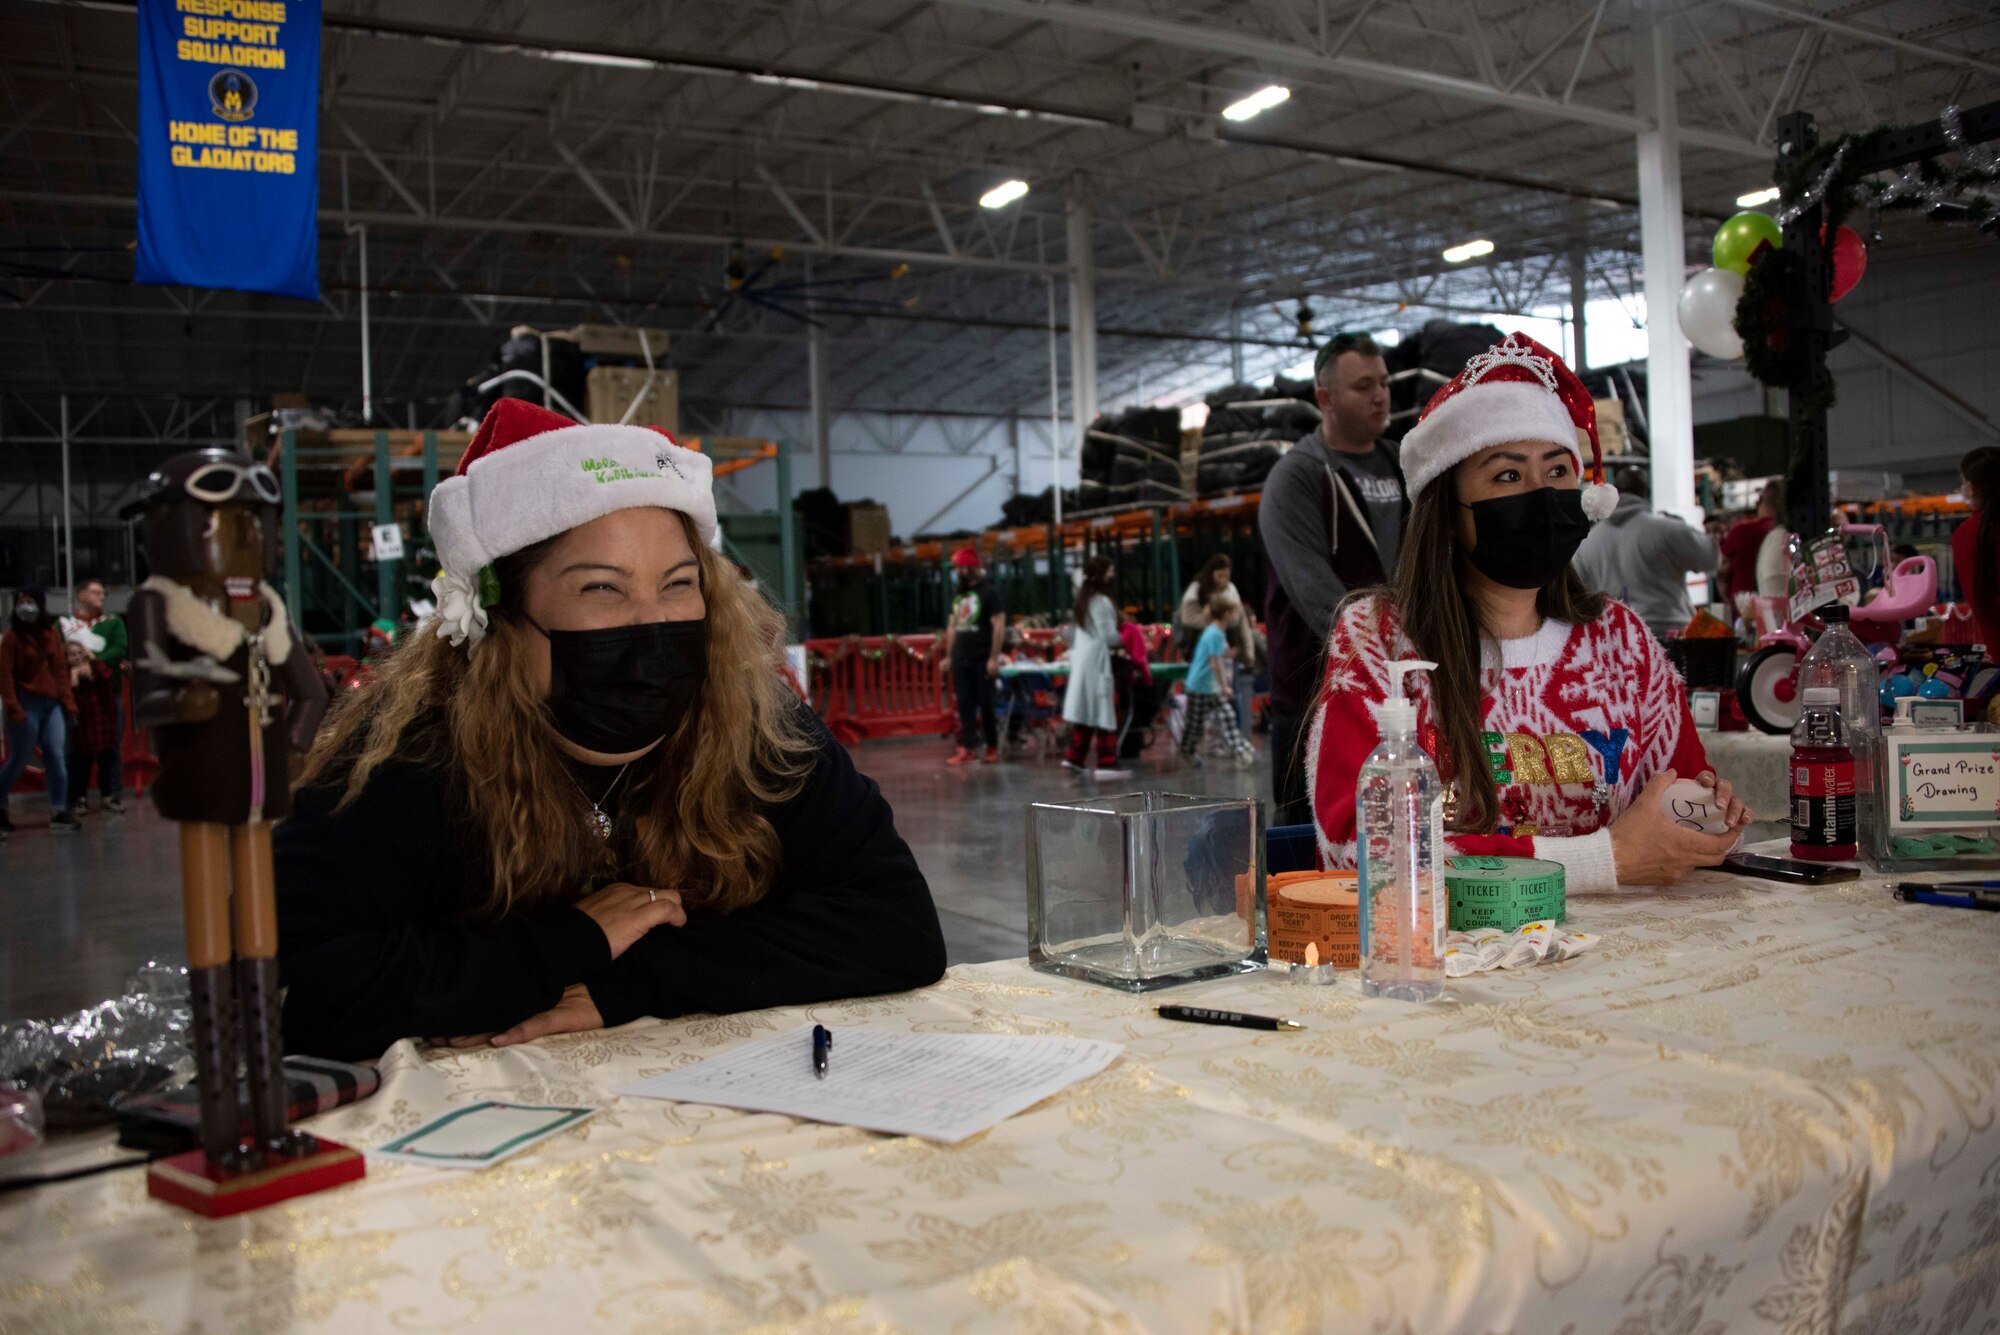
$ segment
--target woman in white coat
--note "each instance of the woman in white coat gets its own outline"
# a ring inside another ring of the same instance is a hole
[[[1115,574],[1110,559],[1101,555],[1088,558],[1073,609],[1075,629],[1062,717],[1073,726],[1063,765],[1073,770],[1091,772],[1100,778],[1121,778],[1130,773],[1116,768],[1118,737],[1112,655],[1119,642],[1118,618],[1111,596]],[[1093,742],[1095,747],[1095,770],[1090,763]]]

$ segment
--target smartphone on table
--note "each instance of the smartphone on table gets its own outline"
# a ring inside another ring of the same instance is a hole
[[[1858,867],[1750,854],[1737,854],[1726,859],[1719,868],[1725,872],[1794,884],[1819,885],[1859,879],[1861,872]]]

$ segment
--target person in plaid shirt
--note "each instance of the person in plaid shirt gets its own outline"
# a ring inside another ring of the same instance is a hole
[[[85,795],[93,762],[118,745],[118,700],[119,684],[116,671],[100,657],[103,640],[86,627],[76,625],[66,634],[65,645],[71,689],[77,705],[76,722],[68,738],[72,814],[82,815],[85,807]],[[108,791],[104,803],[109,811],[112,807],[113,797]],[[100,777],[101,786],[110,789],[109,780]]]

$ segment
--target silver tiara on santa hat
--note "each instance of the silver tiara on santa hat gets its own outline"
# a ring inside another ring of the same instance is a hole
[[[657,507],[685,513],[703,541],[714,545],[718,535],[710,458],[676,444],[664,430],[628,425],[579,423],[520,399],[502,398],[487,413],[453,476],[440,483],[431,494],[426,517],[444,571],[431,584],[438,601],[434,632],[455,644],[477,645],[488,626],[487,608],[498,602],[492,562],[620,509]]]
[[[1582,508],[1593,523],[1610,515],[1617,502],[1617,490],[1605,482],[1594,402],[1585,386],[1559,355],[1525,335],[1514,333],[1492,348],[1471,358],[1458,376],[1437,391],[1401,444],[1401,461],[1410,495],[1415,498],[1425,487],[1483,449],[1514,441],[1550,441],[1568,448],[1590,480],[1583,490]],[[1587,437],[1591,454],[1586,466],[1579,440]]]

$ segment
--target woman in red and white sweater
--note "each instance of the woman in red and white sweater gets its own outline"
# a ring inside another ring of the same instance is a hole
[[[1682,683],[1651,633],[1630,609],[1584,587],[1569,562],[1592,521],[1610,512],[1617,495],[1602,483],[1591,397],[1558,356],[1522,335],[1510,335],[1437,393],[1401,447],[1412,510],[1390,587],[1349,600],[1330,635],[1325,686],[1307,754],[1322,857],[1333,867],[1355,864],[1355,779],[1380,737],[1374,713],[1386,695],[1388,662],[1401,659],[1433,660],[1437,670],[1406,679],[1417,709],[1419,742],[1436,761],[1450,791],[1446,818],[1455,852],[1538,857],[1562,863],[1572,893],[1672,882],[1689,869],[1720,863],[1753,815],[1711,769],[1690,716]],[[1714,836],[1681,828],[1667,815],[1660,792],[1680,776],[1715,787],[1730,830]],[[1588,433],[1598,481],[1583,489],[1579,435]]]

